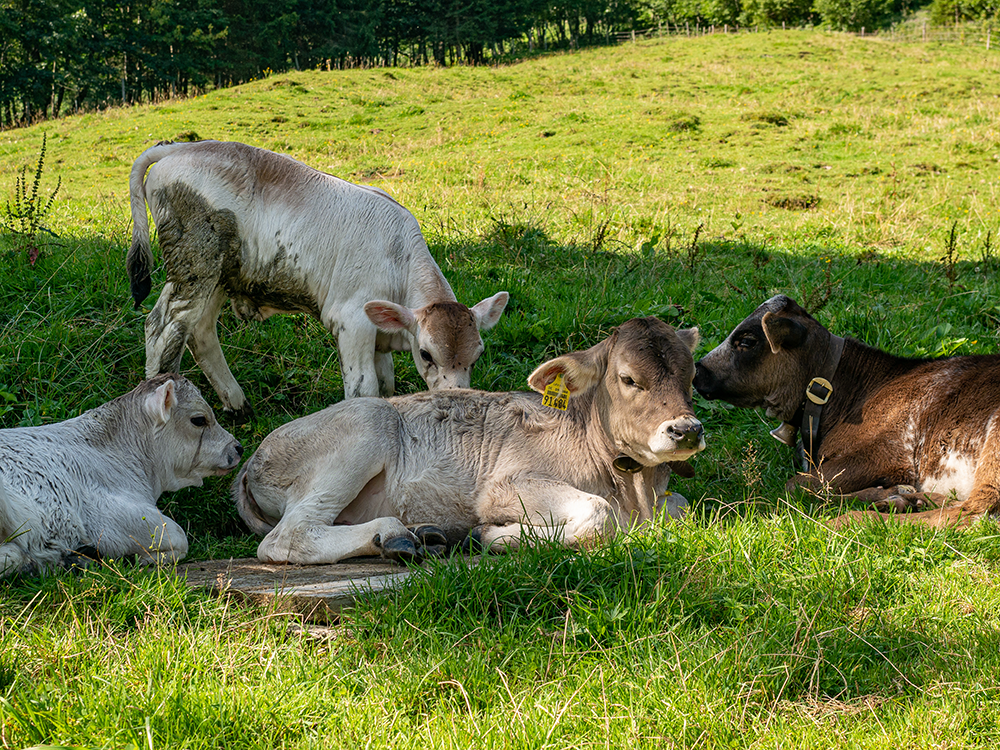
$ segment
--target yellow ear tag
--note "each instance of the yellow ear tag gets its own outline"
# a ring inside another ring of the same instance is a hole
[[[568,409],[568,405],[570,392],[563,382],[563,374],[559,373],[549,385],[544,389],[542,403],[545,406],[564,411]]]

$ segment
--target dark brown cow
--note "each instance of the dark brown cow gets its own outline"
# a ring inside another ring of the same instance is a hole
[[[266,562],[331,563],[350,556],[379,554],[401,560],[423,554],[408,526],[430,524],[445,532],[417,530],[422,544],[459,540],[469,532],[485,549],[515,547],[525,539],[550,538],[572,546],[649,521],[653,516],[673,510],[667,486],[673,462],[683,462],[704,447],[703,429],[691,409],[693,366],[691,351],[698,342],[697,328],[677,331],[655,318],[630,320],[593,348],[560,356],[539,366],[529,378],[529,386],[552,399],[547,404],[538,393],[452,390],[382,399],[356,398],[288,423],[267,436],[238,477],[233,489],[240,515],[255,532],[264,535],[257,556]]]
[[[1000,509],[1000,457],[997,416],[1000,399],[1000,356],[964,356],[932,360],[896,357],[850,338],[835,337],[792,300],[779,294],[766,302],[734,329],[727,339],[697,363],[694,387],[706,398],[721,399],[742,407],[766,407],[766,414],[785,423],[771,434],[791,444],[799,428],[803,449],[803,473],[789,481],[789,486],[823,487],[874,503],[879,510],[903,510],[947,506],[900,517],[934,525],[964,525],[986,514],[995,515]],[[839,520],[865,515],[857,511]]]

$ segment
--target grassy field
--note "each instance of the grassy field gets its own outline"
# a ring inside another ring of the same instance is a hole
[[[464,303],[506,288],[512,299],[473,375],[473,385],[491,390],[524,388],[527,374],[549,355],[593,344],[626,318],[653,313],[677,325],[699,325],[705,353],[762,300],[780,291],[796,298],[833,330],[903,354],[928,355],[996,352],[1000,309],[996,287],[1000,142],[1000,57],[996,51],[808,32],[656,40],[539,59],[504,68],[371,70],[283,74],[191,100],[76,117],[0,134],[0,221],[20,167],[34,168],[45,133],[48,147],[39,193],[47,197],[61,180],[33,266],[21,236],[0,231],[0,427],[43,423],[75,415],[133,387],[143,372],[142,321],[163,280],[157,275],[146,309],[133,312],[123,266],[130,233],[126,182],[131,161],[145,148],[162,139],[219,138],[285,151],[319,169],[386,189],[417,216],[439,264]],[[695,460],[697,477],[673,485],[693,502],[686,521],[583,553],[544,548],[468,568],[459,560],[430,566],[397,596],[372,600],[331,630],[302,630],[284,613],[241,608],[189,592],[167,573],[123,568],[3,583],[0,592],[0,747],[61,743],[92,747],[622,747],[974,747],[1000,740],[1000,546],[994,522],[960,533],[878,526],[830,532],[821,521],[839,510],[822,497],[784,495],[792,456],[769,437],[764,415],[698,400],[709,448]],[[316,321],[294,315],[243,323],[226,311],[219,331],[227,359],[257,410],[257,420],[232,430],[251,450],[276,426],[342,397],[333,341]],[[224,478],[164,498],[160,506],[189,530],[193,558],[252,554],[256,544],[235,516]],[[421,387],[411,362],[397,356],[397,380],[403,393]],[[188,355],[185,370],[219,406]]]

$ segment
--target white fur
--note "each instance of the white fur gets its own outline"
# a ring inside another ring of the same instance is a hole
[[[239,463],[239,446],[230,434],[216,423],[208,406],[191,383],[167,377],[162,384],[140,396],[135,391],[70,420],[43,426],[0,430],[0,575],[49,568],[59,564],[76,549],[91,547],[107,558],[136,555],[147,561],[180,560],[189,546],[184,531],[155,507],[160,493],[202,483],[203,476],[228,472]],[[207,419],[206,427],[195,427],[191,418]]]
[[[415,217],[382,190],[347,182],[304,165],[289,157],[235,143],[205,141],[154,145],[135,160],[130,177],[133,246],[150,258],[146,201],[157,225],[171,218],[171,208],[156,198],[165,187],[182,183],[196,193],[216,211],[232,212],[238,222],[241,258],[240,276],[264,290],[277,272],[298,287],[302,299],[308,299],[323,325],[337,337],[346,397],[392,395],[394,389],[391,350],[409,350],[429,387],[468,387],[472,361],[438,361],[430,377],[420,349],[434,353],[445,345],[421,329],[419,313],[410,325],[380,329],[364,307],[373,299],[396,304],[411,317],[435,302],[455,302],[455,295],[428,251]],[[178,297],[179,289],[168,281],[146,323],[147,377],[176,365],[163,361],[165,345],[178,331],[228,410],[242,411],[247,400],[225,361],[216,333],[216,321],[228,293],[210,277],[191,299]],[[482,348],[476,328],[485,330],[494,325],[508,299],[503,291],[472,308],[476,326],[462,336],[475,338],[467,346]],[[263,319],[284,310],[254,299],[251,306],[233,303],[240,314]]]

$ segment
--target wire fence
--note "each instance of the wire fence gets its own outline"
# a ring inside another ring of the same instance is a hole
[[[867,30],[863,28],[857,32],[853,32],[856,36],[884,38],[892,41],[949,43],[967,46],[980,46],[987,50],[994,49],[1000,44],[990,25],[979,25],[933,26],[926,22],[916,22],[911,21],[884,29]],[[682,36],[697,37],[715,34],[739,34],[775,31],[777,27],[727,25],[673,24],[663,23],[658,26],[645,29],[620,32],[610,35],[610,39],[620,43],[624,43],[667,36]],[[804,28],[796,26],[786,28]],[[783,23],[782,30],[787,30]]]

